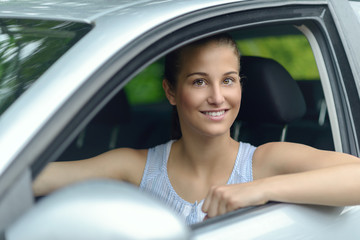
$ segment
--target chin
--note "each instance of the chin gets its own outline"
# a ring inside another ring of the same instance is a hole
[[[218,130],[212,129],[208,131],[204,131],[203,134],[208,137],[215,137],[230,136],[230,132],[229,129],[223,130],[218,129],[220,130]]]

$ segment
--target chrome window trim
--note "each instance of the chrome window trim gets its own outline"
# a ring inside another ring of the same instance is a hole
[[[324,59],[319,45],[314,35],[309,28],[308,29],[305,25],[297,26],[297,27],[305,36],[308,40],[313,52],[318,69],[320,77],[320,79],[323,89],[329,116],[335,149],[337,151],[342,152],[343,150],[341,141],[339,125],[338,118],[335,105],[333,93],[331,87],[329,78]]]
[[[346,74],[352,76],[352,80],[345,79],[341,82],[345,91],[348,91],[346,98],[346,102],[350,118],[347,124],[351,127],[348,131],[347,135],[352,135],[349,146],[349,153],[359,156],[360,154],[360,147],[359,143],[360,139],[360,131],[359,120],[360,118],[358,108],[360,96],[360,55],[358,54],[360,50],[360,46],[358,43],[360,36],[358,17],[355,13],[351,5],[351,2],[344,0],[329,0],[329,9],[335,24],[335,28],[344,50],[351,74]],[[354,86],[349,87],[351,82]]]

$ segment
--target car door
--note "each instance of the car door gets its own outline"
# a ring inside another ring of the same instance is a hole
[[[334,145],[336,150],[359,156],[359,113],[356,108],[359,104],[359,73],[358,48],[352,40],[356,38],[358,33],[351,33],[351,40],[344,37],[351,31],[347,28],[342,30],[343,25],[349,26],[349,22],[345,23],[341,22],[345,14],[350,14],[350,19],[357,19],[349,6],[345,12],[340,11],[338,3],[330,1],[240,1],[198,8],[157,24],[123,46],[117,45],[118,49],[106,56],[97,68],[89,73],[74,94],[68,97],[33,141],[18,155],[18,159],[24,159],[26,155],[33,158],[28,161],[33,178],[41,171],[48,162],[57,160],[85,128],[94,117],[139,72],[174,49],[196,39],[220,32],[242,33],[242,31],[277,26],[286,28],[290,27],[302,34],[308,39],[314,55],[328,111]],[[359,217],[358,208],[334,208],[272,203],[261,207],[243,209],[212,219],[191,227],[191,237],[196,239],[207,238],[236,238],[240,236],[247,238],[290,238],[294,235],[311,238],[326,238],[351,233],[348,238],[360,236],[355,224]],[[100,31],[103,18],[92,33]],[[90,42],[93,35],[87,35],[84,44]],[[29,187],[28,179],[24,184],[25,189]],[[39,140],[46,135],[46,143]],[[73,52],[81,50],[80,44]]]

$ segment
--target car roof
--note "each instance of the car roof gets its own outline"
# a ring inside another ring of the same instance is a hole
[[[102,16],[109,15],[115,16],[126,15],[133,16],[137,13],[139,14],[144,13],[150,10],[153,11],[159,6],[163,7],[162,8],[164,16],[169,12],[174,16],[179,15],[175,13],[186,11],[184,12],[188,12],[213,6],[234,2],[262,2],[259,0],[176,0],[101,0],[103,1],[95,0],[14,0],[10,1],[0,1],[0,17],[30,18],[39,19],[67,20],[87,22],[95,21]],[[326,2],[326,0],[299,0],[295,1],[291,0],[266,0],[266,5],[272,2],[279,3],[294,2],[303,3]],[[136,19],[141,21],[141,18]]]
[[[19,0],[15,1],[10,1],[2,3],[0,13],[1,16],[5,16],[25,18],[41,18],[63,20],[69,20],[69,19],[85,21],[115,10],[122,9],[144,3],[149,2],[149,0],[141,0],[137,1],[127,0],[118,1],[114,0],[110,1],[82,0],[73,1],[63,0],[65,1],[47,0],[43,1],[43,0]]]
[[[195,9],[203,8],[226,3],[240,1],[238,0],[194,0],[190,1],[178,0],[173,1],[169,0],[108,0],[104,1],[94,0],[65,0],[61,1],[57,0],[16,0],[14,1],[7,1],[0,3],[0,17],[32,18],[41,19],[66,20],[89,22],[94,21],[101,17],[109,14],[113,16],[118,15],[134,15],[134,13],[141,13],[142,11],[155,10],[157,6],[166,6],[167,11],[180,11],[185,8],[188,13],[190,8]],[[245,2],[250,0],[241,0]]]

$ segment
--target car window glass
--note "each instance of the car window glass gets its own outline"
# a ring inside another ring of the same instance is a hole
[[[60,57],[83,36],[92,28],[87,24],[57,21],[24,20],[18,19],[0,19],[0,115],[25,91]]]

